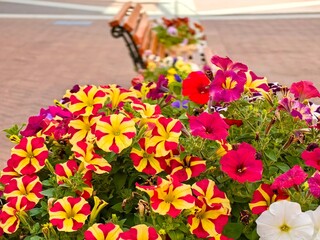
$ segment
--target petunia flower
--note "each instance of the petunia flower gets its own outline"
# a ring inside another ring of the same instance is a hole
[[[302,152],[301,157],[305,162],[306,165],[315,168],[316,170],[320,170],[320,148],[318,147],[310,151],[306,150]]]
[[[181,182],[187,181],[191,178],[199,176],[202,173],[206,170],[206,161],[198,157],[192,156],[186,156],[182,159],[179,158],[181,157],[173,158],[171,159],[169,164],[171,170],[170,175],[177,178]]]
[[[78,172],[80,172],[82,176],[83,184],[85,186],[81,186],[81,192],[80,190],[76,192],[78,195],[86,199],[87,199],[92,196],[93,190],[91,181],[92,179],[92,173],[90,170],[84,169],[80,170],[78,165],[76,161],[74,160],[68,160],[68,161],[64,163],[60,163],[55,165],[55,170],[57,182],[59,184],[64,184],[67,182],[69,182],[71,177],[73,176]]]
[[[59,107],[60,106],[49,106],[47,109],[41,108],[39,115],[35,116],[31,116],[28,121],[28,123],[26,127],[23,131],[19,131],[22,136],[27,137],[35,136],[39,131],[44,130],[48,127],[49,123],[55,118],[66,119],[72,118],[72,114],[68,109]]]
[[[1,171],[0,176],[0,183],[2,183],[4,185],[8,184],[11,179],[18,178],[22,176],[22,174],[20,174],[13,169],[12,167],[8,166],[6,167]]]
[[[225,140],[228,135],[228,129],[229,127],[225,122],[220,116],[219,113],[215,112],[211,114],[206,112],[202,112],[199,116],[190,116],[189,119],[191,134],[194,136],[199,136],[202,138],[213,140]]]
[[[169,154],[165,156],[159,156],[155,153],[151,152],[151,153],[147,152],[148,146],[148,141],[150,141],[146,138],[141,138],[138,143],[140,148],[140,149],[133,147],[130,153],[130,157],[133,161],[133,165],[137,171],[152,175],[159,173],[165,170],[167,166],[166,159],[170,158]]]
[[[280,190],[276,192],[271,189],[271,185],[263,183],[254,191],[252,200],[249,204],[249,206],[253,214],[260,214],[268,209],[270,205],[274,202],[281,200],[289,200],[289,195],[284,192]]]
[[[93,143],[85,142],[81,141],[83,142],[79,142],[73,146],[71,150],[75,153],[75,158],[81,161],[84,167],[85,168],[94,172],[98,174],[102,174],[107,173],[111,171],[111,166],[108,161],[96,153],[95,152]]]
[[[122,114],[113,114],[105,117],[101,117],[97,124],[95,133],[97,138],[96,142],[99,148],[107,152],[111,152],[120,153],[124,149],[130,146],[132,142],[132,138],[134,137],[136,133],[135,122],[131,119],[126,117]]]
[[[183,80],[182,85],[182,95],[185,96],[189,97],[190,100],[198,104],[205,104],[208,102],[209,98],[209,89],[210,81],[206,75],[202,72],[201,71],[197,71],[195,72],[191,72],[185,80]]]
[[[69,123],[69,127],[68,131],[71,135],[69,142],[74,145],[75,144],[80,141],[93,141],[95,137],[94,134],[95,127],[97,122],[101,116],[98,116],[93,115],[89,116],[80,116],[75,119],[71,120]]]
[[[258,218],[256,221],[257,225],[257,232],[261,239],[267,240],[284,239],[291,239],[308,240],[312,239],[313,234],[314,230],[314,224],[310,216],[306,213],[301,211],[301,206],[297,203],[284,200],[282,201],[278,201],[271,204],[268,210],[264,211]]]
[[[89,116],[93,114],[97,114],[98,110],[101,109],[106,99],[105,95],[106,95],[104,91],[103,91],[99,88],[93,85],[89,85],[81,88],[78,92],[74,93],[70,96],[70,104],[68,109],[76,116]]]
[[[280,110],[284,110],[288,112],[294,117],[296,117],[306,121],[308,124],[312,123],[312,116],[310,107],[299,102],[299,101],[291,99],[287,97],[285,97],[279,101],[279,104],[278,109]]]
[[[244,88],[246,92],[252,92],[250,93],[259,92],[268,92],[270,89],[268,85],[267,79],[264,77],[260,77],[256,75],[253,71],[250,70],[242,74],[245,74],[246,82]]]
[[[228,103],[239,99],[244,91],[244,86],[246,81],[247,80],[234,72],[230,71],[224,72],[222,70],[218,70],[216,73],[215,77],[211,84],[210,83],[209,96],[213,102],[223,102]]]
[[[319,240],[320,238],[320,206],[319,206],[313,211],[309,210],[305,212],[311,217],[311,218],[314,224],[314,234],[312,238],[311,239],[315,240]]]
[[[190,232],[195,235],[199,238],[218,237],[221,235],[224,227],[228,221],[228,214],[226,214],[225,209],[220,207],[207,205],[206,203],[198,199],[196,199],[195,203],[194,214],[189,215],[187,219],[190,228]]]
[[[221,170],[227,174],[231,178],[241,183],[248,182],[255,182],[261,180],[262,176],[263,166],[262,160],[256,159],[256,150],[249,144],[244,142],[240,144],[237,150],[230,150],[221,158],[220,162],[221,166]]]
[[[293,83],[292,84],[290,88],[290,92],[295,95],[293,96],[296,98],[301,102],[302,102],[305,100],[311,99],[312,98],[316,98],[320,97],[320,93],[317,89],[313,84],[312,82],[308,81],[302,81]]]
[[[169,91],[168,84],[168,80],[164,75],[160,75],[157,81],[155,86],[149,89],[148,93],[147,93],[146,97],[154,100],[157,99],[163,98],[168,92]]]
[[[297,186],[303,183],[306,179],[308,175],[309,174],[305,173],[301,167],[302,166],[296,165],[286,172],[282,174],[276,178],[271,186],[272,189],[281,189],[285,188],[286,189],[292,187]]]
[[[317,171],[313,176],[308,179],[309,190],[312,195],[317,198],[320,198],[320,175]]]
[[[54,202],[52,207],[49,210],[49,219],[52,224],[57,227],[59,231],[72,232],[79,230],[84,224],[86,220],[90,213],[90,206],[88,202],[84,198],[80,197],[75,198],[73,197],[65,197]]]
[[[109,84],[111,85],[103,86],[102,85],[102,89],[106,94],[106,98],[111,102],[106,106],[112,109],[114,109],[121,108],[124,104],[126,102],[132,102],[135,98],[136,100],[137,96],[135,92],[123,88],[115,84]]]
[[[161,215],[165,215],[167,214],[174,218],[178,216],[183,210],[193,208],[195,199],[192,195],[191,187],[192,186],[180,183],[177,179],[167,176],[168,180],[163,179],[158,177],[156,186],[143,186],[136,183],[136,187],[140,190],[145,192],[149,195],[150,199],[151,206],[153,211]]]
[[[11,151],[11,157],[8,161],[8,166],[13,168],[16,172],[22,175],[31,175],[39,171],[43,168],[45,164],[45,160],[47,159],[48,155],[48,150],[44,143],[44,138],[38,137],[26,137],[21,139],[20,143],[14,147]]]
[[[211,58],[211,63],[217,67],[219,69],[223,71],[232,71],[236,73],[240,72],[244,72],[248,71],[248,67],[244,64],[237,62],[233,62],[230,58],[226,57],[225,58],[215,55]]]
[[[84,232],[84,239],[87,240],[114,240],[118,239],[120,233],[122,233],[120,226],[112,223],[108,223],[104,224],[100,223],[95,223],[97,224],[94,224],[90,227]]]
[[[25,198],[26,199],[27,203],[25,208],[23,209],[28,210],[29,210],[33,208],[43,197],[41,193],[42,189],[42,185],[38,176],[34,175],[30,176],[29,175],[25,175],[20,178],[15,178],[10,181],[5,187],[4,192],[4,197],[6,198],[7,202],[14,200],[18,202],[23,202]]]
[[[26,198],[16,198],[2,206],[2,208],[0,211],[0,226],[6,234],[11,234],[15,232],[16,232],[20,225],[20,218],[24,217],[26,213],[26,208],[28,204],[28,202]]]
[[[132,227],[128,230],[119,234],[119,236],[118,240],[160,240],[162,239],[160,235],[157,233],[155,228],[147,226],[148,225],[143,224],[139,224]]]
[[[158,156],[166,156],[172,150],[177,148],[179,142],[179,138],[181,134],[182,126],[181,122],[177,119],[171,118],[160,117],[156,119],[155,120],[153,126],[151,130],[151,137],[149,141],[149,145],[147,151],[149,153],[154,153]]]
[[[192,187],[193,194],[200,200],[204,202],[209,206],[211,207],[215,207],[216,209],[221,208],[223,208],[224,214],[229,215],[231,211],[231,209],[230,202],[225,193],[220,190],[217,186],[213,180],[207,179],[203,179],[193,184]]]

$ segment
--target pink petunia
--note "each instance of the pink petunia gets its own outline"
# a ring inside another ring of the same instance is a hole
[[[197,116],[190,116],[189,119],[191,134],[194,136],[199,136],[206,139],[215,140],[225,140],[228,135],[228,129],[229,127],[225,122],[220,116],[219,113],[215,112],[211,114],[207,113],[208,112],[204,112]]]
[[[308,175],[308,174],[304,172],[302,168],[298,165],[295,165],[295,166],[286,172],[277,177],[274,181],[271,187],[273,189],[284,189],[299,185],[303,183],[306,179]]]
[[[237,150],[233,150],[229,151],[221,158],[220,162],[221,166],[221,170],[227,174],[231,178],[241,183],[248,182],[253,182],[261,180],[263,168],[263,164],[261,160],[256,159],[256,150],[249,144],[244,142],[240,144]]]
[[[307,99],[320,97],[320,93],[317,89],[313,84],[312,82],[308,81],[299,81],[301,82],[296,82],[292,84],[290,88],[290,92],[293,93],[295,98],[298,98],[299,101],[302,102]]]
[[[309,178],[308,180],[308,184],[309,186],[310,192],[314,197],[319,198],[320,198],[320,175],[319,173],[315,173],[317,174],[314,174],[314,176]]]
[[[222,70],[218,70],[212,83],[210,84],[209,95],[210,96],[212,101],[219,102],[224,102],[228,103],[236,100],[240,98],[242,93],[244,92],[244,86],[246,81],[247,80],[234,72],[230,71],[224,72]]]
[[[309,166],[313,167],[318,170],[320,170],[320,148],[318,147],[310,151],[306,150],[302,152],[301,157],[305,162],[306,165]]]

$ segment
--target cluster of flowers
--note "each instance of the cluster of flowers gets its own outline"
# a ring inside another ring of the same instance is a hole
[[[133,87],[129,90],[116,85],[96,86],[91,85],[77,86],[67,92],[61,101],[46,109],[42,109],[39,115],[30,117],[26,128],[22,131],[16,126],[6,132],[16,144],[12,149],[10,158],[0,177],[5,202],[0,213],[0,228],[3,234],[19,238],[27,236],[49,239],[68,239],[72,236],[87,239],[223,239],[277,239],[281,236],[303,239],[318,239],[320,221],[318,216],[320,191],[319,107],[307,100],[320,97],[319,91],[308,80],[295,83],[288,89],[275,84],[268,84],[266,78],[259,77],[244,64],[234,62],[227,58],[212,56],[212,63],[217,69],[204,68],[204,72],[191,72],[187,77],[160,75],[156,82],[148,82],[143,75],[133,80]],[[279,100],[279,88],[283,94]]]
[[[202,25],[196,22],[192,22],[189,18],[178,18],[168,19],[164,17],[159,21],[155,23],[157,25],[153,28],[156,33],[159,40],[167,48],[172,46],[179,45],[188,45],[197,43],[205,38],[204,35],[204,30]]]

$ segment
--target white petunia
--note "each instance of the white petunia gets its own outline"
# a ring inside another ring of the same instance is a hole
[[[314,224],[314,234],[312,239],[315,240],[320,240],[320,205],[316,210],[312,211],[310,210],[306,212],[311,218]]]
[[[313,239],[314,225],[312,220],[308,213],[303,213],[299,204],[291,201],[283,200],[282,201],[278,201],[271,204],[268,210],[263,212],[256,220],[257,226],[257,232],[260,237],[260,240],[308,240]]]

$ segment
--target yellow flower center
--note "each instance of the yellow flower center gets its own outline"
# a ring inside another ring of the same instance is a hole
[[[69,211],[67,213],[67,218],[70,219],[74,218],[76,214],[75,214],[73,210]]]
[[[34,158],[34,156],[33,152],[27,152],[27,156],[26,157],[30,159]]]
[[[237,83],[236,81],[233,81],[231,77],[227,77],[225,81],[222,85],[223,88],[226,89],[232,89],[236,87]]]
[[[164,201],[167,203],[172,203],[174,200],[174,195],[171,193],[170,193],[165,197]]]
[[[290,231],[290,227],[288,225],[284,224],[280,227],[280,230],[283,232],[289,232]]]

